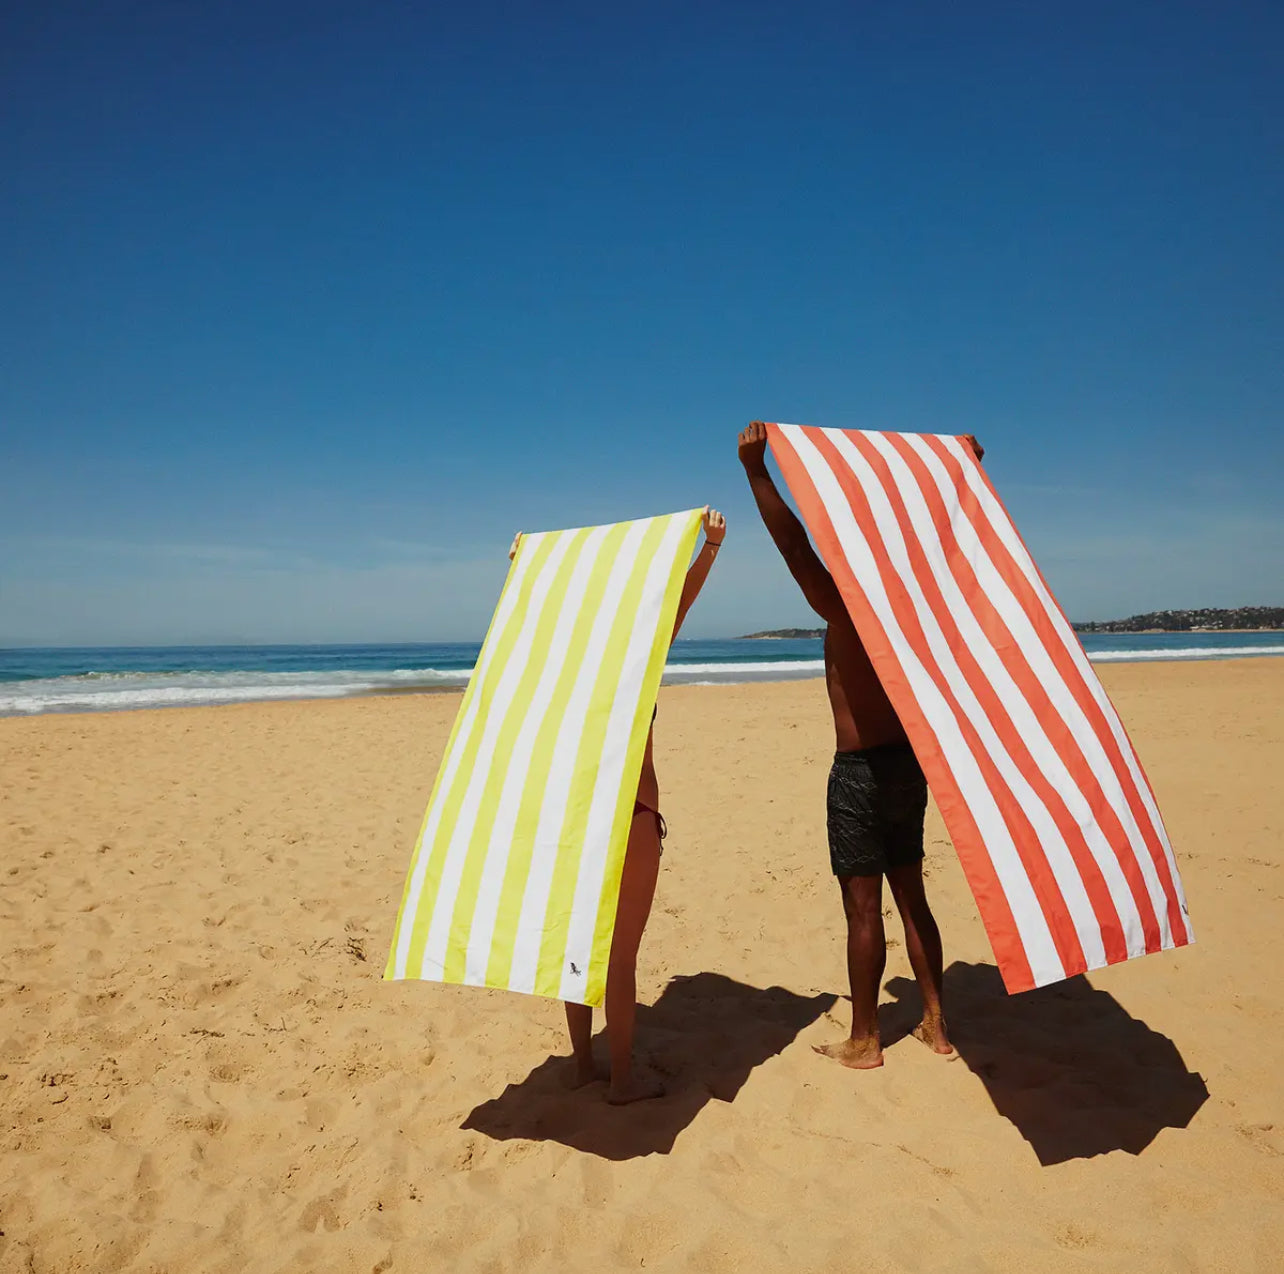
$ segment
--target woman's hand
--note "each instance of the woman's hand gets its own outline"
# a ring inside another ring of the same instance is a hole
[[[706,541],[709,545],[716,548],[722,544],[726,531],[726,524],[724,516],[718,511],[706,506],[703,516],[702,524]]]
[[[517,532],[514,537],[508,552],[508,557],[511,562],[516,555],[522,536],[522,532]]]

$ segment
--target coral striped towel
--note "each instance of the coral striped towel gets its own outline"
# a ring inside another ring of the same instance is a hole
[[[770,446],[922,765],[968,879],[1008,990],[1012,993],[1193,940],[1177,866],[1150,787],[1118,717],[1076,638],[968,444],[955,437],[837,430],[770,424]]]
[[[670,641],[684,574],[701,520],[701,509],[632,522],[523,536],[447,745],[410,868],[385,976],[500,987],[594,1005],[602,1000],[623,862],[647,734]]]

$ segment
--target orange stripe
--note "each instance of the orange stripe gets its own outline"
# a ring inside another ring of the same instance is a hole
[[[1169,924],[1176,945],[1186,945],[1190,936],[1182,915],[1167,858],[1118,743],[1099,703],[1086,683],[1085,676],[1065,648],[1042,601],[988,519],[963,476],[961,462],[935,436],[925,435],[924,440],[944,463],[959,494],[960,504],[999,572],[1022,607],[1069,690],[1084,713],[1108,759],[1150,855],[1165,896]],[[1140,874],[1135,858],[1138,848],[1128,837],[1128,853],[1119,856],[1132,888],[1134,876]],[[978,472],[1000,509],[1004,508],[982,467],[977,465]],[[1142,918],[1155,913],[1143,880],[1139,882],[1148,902]],[[1045,589],[1063,620],[1069,624],[1044,580]],[[1158,949],[1158,933],[1152,948],[1150,931],[1146,931],[1147,951]],[[1024,545],[1015,527],[1011,526],[1019,541]],[[1144,774],[1138,760],[1137,771]]]
[[[985,776],[986,786],[998,805],[1044,915],[1067,976],[1086,970],[1087,964],[1074,922],[1031,822],[957,700],[946,675],[933,656],[909,591],[890,560],[863,487],[823,430],[809,426],[807,435],[827,462],[849,502],[852,514],[873,553],[879,574],[901,631],[951,709],[959,732]],[[1010,740],[1005,747],[1012,752]]]

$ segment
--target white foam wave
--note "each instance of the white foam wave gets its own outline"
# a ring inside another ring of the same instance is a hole
[[[52,712],[112,710],[178,706],[201,706],[257,701],[340,697],[389,689],[463,687],[472,670],[399,669],[390,671],[259,672],[99,673],[19,682],[0,687],[0,715],[28,715]]]
[[[1199,660],[1257,656],[1284,655],[1284,646],[1244,646],[1240,647],[1220,646],[1214,647],[1173,648],[1142,650],[1111,650],[1089,651],[1088,656],[1091,662]]]
[[[754,677],[816,676],[824,671],[823,660],[800,660],[793,661],[700,663],[669,663],[665,669],[665,677],[680,676],[717,676],[721,681],[745,676]]]
[[[468,682],[472,669],[400,669],[386,670],[340,670],[301,672],[87,672],[79,675],[0,684],[0,715],[32,715],[46,713],[228,704],[242,702],[340,697],[398,690],[460,689]],[[823,661],[819,660],[669,663],[664,672],[665,684],[704,685],[817,677],[823,673]],[[1110,649],[1088,652],[1092,662],[1192,660],[1284,655],[1284,644],[1137,649]]]

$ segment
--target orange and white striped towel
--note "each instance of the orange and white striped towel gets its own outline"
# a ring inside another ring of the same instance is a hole
[[[774,423],[767,428],[773,453],[919,758],[978,905],[1007,989],[1012,993],[1193,940],[1178,869],[1153,795],[1127,734],[1068,622],[968,444],[954,436],[845,431]]]

